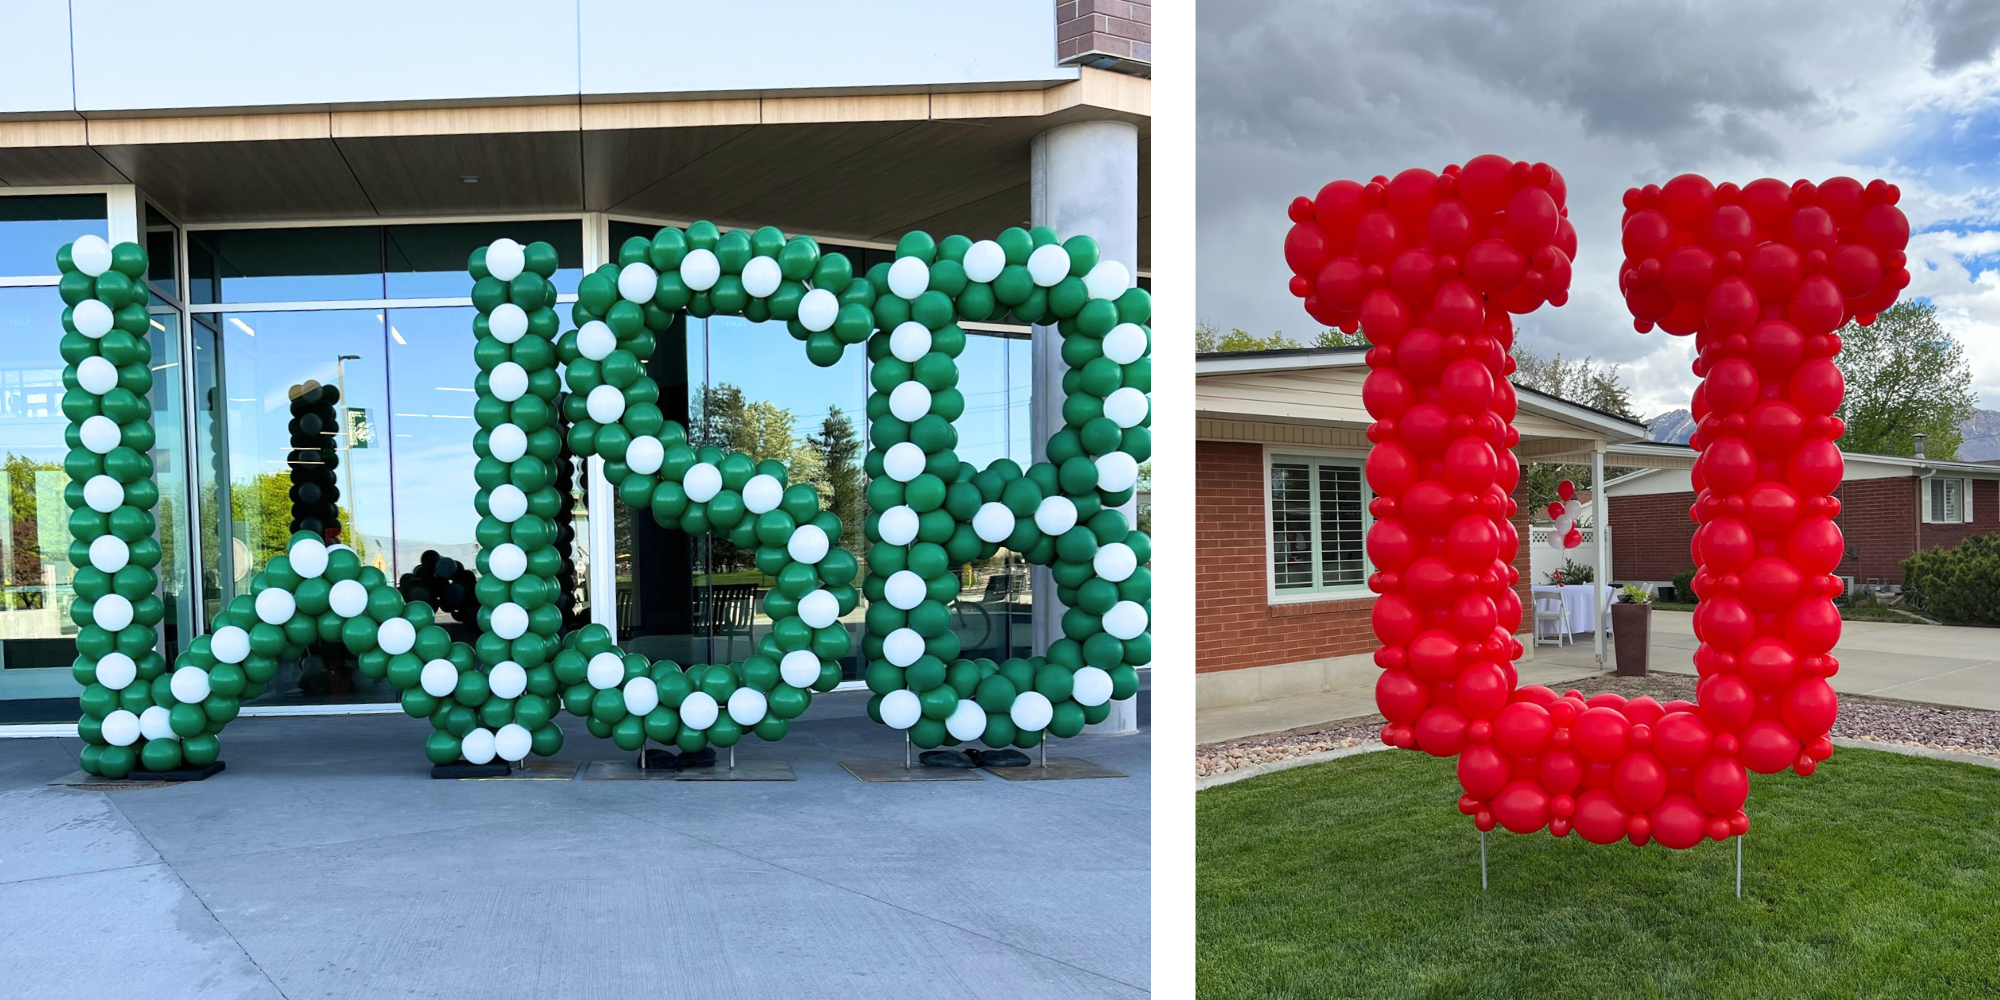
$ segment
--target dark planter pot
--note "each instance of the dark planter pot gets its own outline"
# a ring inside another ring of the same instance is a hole
[[[1651,603],[1642,604],[1619,602],[1611,604],[1611,621],[1614,633],[1616,674],[1620,676],[1648,676],[1648,650]]]

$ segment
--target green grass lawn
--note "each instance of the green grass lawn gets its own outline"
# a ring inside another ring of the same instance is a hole
[[[1456,809],[1454,763],[1407,752],[1373,753],[1260,777],[1198,793],[1198,986],[1202,997],[1615,998],[2000,997],[2000,770],[1842,747],[1813,777],[1752,775],[1742,900],[1734,898],[1734,843],[1707,842],[1687,851],[1588,844],[1577,836],[1489,834],[1490,892],[1480,893],[1477,831]]]

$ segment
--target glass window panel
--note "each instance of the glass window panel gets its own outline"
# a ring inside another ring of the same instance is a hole
[[[1312,500],[1312,480],[1310,466],[1303,463],[1274,463],[1271,467],[1271,516],[1273,572],[1276,589],[1282,590],[1308,590],[1315,587]]]
[[[387,444],[392,464],[396,539],[391,561],[396,579],[429,567],[434,574],[440,556],[463,566],[476,566],[477,548],[473,440],[477,430],[471,414],[477,397],[471,387],[479,371],[472,357],[474,309],[467,307],[387,310],[390,411],[374,425],[379,447]]]
[[[1319,464],[1319,504],[1322,574],[1321,582],[1324,587],[1360,585],[1365,579],[1363,552],[1364,536],[1364,519],[1360,468],[1349,465]]]
[[[470,253],[503,237],[525,244],[545,240],[557,249],[559,269],[552,280],[561,294],[573,294],[582,274],[581,222],[570,220],[451,224],[390,226],[384,229],[387,298],[460,297],[470,295],[471,281],[466,270]]]
[[[379,299],[384,297],[382,227],[346,226],[200,231],[190,234],[190,298],[194,303],[241,302],[299,302],[321,300]],[[469,284],[461,284],[460,295],[469,294]]]
[[[1008,342],[1008,407],[1009,457],[1025,469],[1033,463],[1032,424],[1033,347],[1031,340],[1025,337],[1009,337]]]
[[[193,458],[197,479],[199,530],[204,541],[200,571],[202,622],[211,621],[221,609],[227,581],[235,579],[232,557],[234,531],[227,513],[231,508],[226,462],[228,452],[226,423],[221,416],[227,411],[220,381],[217,326],[223,318],[213,314],[193,314],[190,324],[194,364],[195,445]]]
[[[156,445],[151,454],[160,498],[156,511],[162,560],[158,570],[166,615],[163,620],[164,654],[170,661],[197,631],[195,617],[200,612],[192,588],[188,510],[184,408],[180,355],[181,319],[178,311],[169,310],[152,313],[153,424],[156,430]]]
[[[1009,456],[1011,450],[1009,392],[1012,373],[1009,361],[1010,341],[1004,337],[968,332],[964,350],[957,359],[959,379],[956,387],[964,398],[964,412],[954,424],[958,434],[957,452],[960,459],[982,469],[997,459]]]
[[[108,238],[106,199],[102,194],[73,195],[0,196],[0,276],[55,276],[59,273],[55,255],[62,246],[87,233]]]
[[[0,288],[0,508],[9,529],[0,536],[0,697],[8,697],[14,671],[67,667],[74,658],[76,628],[67,613],[73,598],[68,557],[68,510],[62,495],[69,479],[62,469],[67,421],[60,409],[65,365],[58,352],[63,305],[54,287]]]

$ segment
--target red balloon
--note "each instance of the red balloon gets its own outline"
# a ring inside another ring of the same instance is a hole
[[[1624,838],[1627,833],[1627,814],[1612,793],[1601,788],[1582,792],[1576,799],[1575,813],[1571,821],[1576,832],[1586,840],[1596,844],[1609,844]]]
[[[1630,723],[1623,713],[1611,708],[1595,707],[1581,713],[1572,729],[1574,745],[1578,753],[1588,760],[1601,763],[1611,763],[1626,752]]]
[[[1288,233],[1284,249],[1288,266],[1297,275],[1316,275],[1328,258],[1330,250],[1322,230],[1316,225],[1309,222],[1302,222],[1293,226]]]
[[[1801,744],[1780,722],[1769,719],[1759,719],[1750,723],[1743,731],[1741,757],[1744,764],[1752,771],[1763,774],[1777,773],[1792,765],[1798,756]]]
[[[1540,187],[1524,187],[1514,192],[1508,201],[1505,217],[1508,241],[1515,247],[1528,255],[1547,245],[1555,238],[1560,219],[1556,203],[1546,190]]]
[[[1667,795],[1649,814],[1652,837],[1665,847],[1676,849],[1690,848],[1701,842],[1707,831],[1708,819],[1691,795],[1679,793]]]
[[[1723,757],[1710,757],[1695,770],[1693,788],[1697,803],[1710,814],[1726,816],[1742,808],[1748,794],[1748,778],[1744,767],[1735,760]]]
[[[1380,674],[1376,687],[1377,706],[1391,723],[1407,725],[1415,722],[1428,703],[1428,689],[1409,672],[1404,670],[1385,670]]]
[[[1573,482],[1569,480],[1561,480],[1557,486],[1557,493],[1560,498],[1565,501],[1573,499],[1576,493],[1576,488]]]
[[[1667,778],[1665,769],[1653,754],[1642,750],[1619,757],[1614,765],[1612,787],[1621,805],[1631,812],[1644,812],[1655,806],[1666,792]]]
[[[1461,785],[1471,797],[1482,800],[1490,799],[1499,793],[1509,779],[1508,764],[1498,751],[1488,744],[1474,744],[1458,757],[1457,772]]]
[[[1550,819],[1551,795],[1543,788],[1531,780],[1516,780],[1508,783],[1493,799],[1494,816],[1501,826],[1514,833],[1532,833],[1547,825]]]

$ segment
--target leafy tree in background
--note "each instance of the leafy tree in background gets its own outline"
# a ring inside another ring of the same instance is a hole
[[[1845,378],[1846,394],[1840,413],[1848,426],[1838,446],[1853,452],[1913,456],[1915,433],[1925,433],[1928,458],[1955,459],[1962,437],[1962,425],[1973,417],[1977,401],[1964,348],[1940,327],[1935,306],[1927,301],[1906,301],[1893,306],[1868,327],[1850,324],[1839,331],[1844,346],[1834,360]]]
[[[1635,421],[1639,419],[1631,406],[1629,390],[1619,378],[1617,365],[1596,363],[1594,358],[1566,359],[1558,353],[1548,357],[1517,343],[1513,349],[1517,367],[1510,381],[1539,392]],[[1590,465],[1566,463],[1528,463],[1523,470],[1531,519],[1545,519],[1547,505],[1559,498],[1558,484],[1569,479],[1580,491],[1594,488]],[[1606,477],[1614,477],[1623,470],[1606,469]]]
[[[807,436],[800,453],[811,458],[817,467],[817,474],[812,480],[819,489],[829,509],[837,515],[847,532],[858,532],[864,515],[865,495],[865,480],[860,460],[862,445],[851,419],[837,406],[831,406],[818,434]],[[793,479],[803,479],[795,471]]]
[[[1213,323],[1197,323],[1196,334],[1196,348],[1198,353],[1230,352],[1263,350],[1294,349],[1304,346],[1281,331],[1276,331],[1268,337],[1260,338],[1234,327],[1225,334]],[[1329,347],[1367,346],[1367,342],[1358,334],[1346,334],[1337,329],[1328,328],[1319,333],[1312,346]]]

